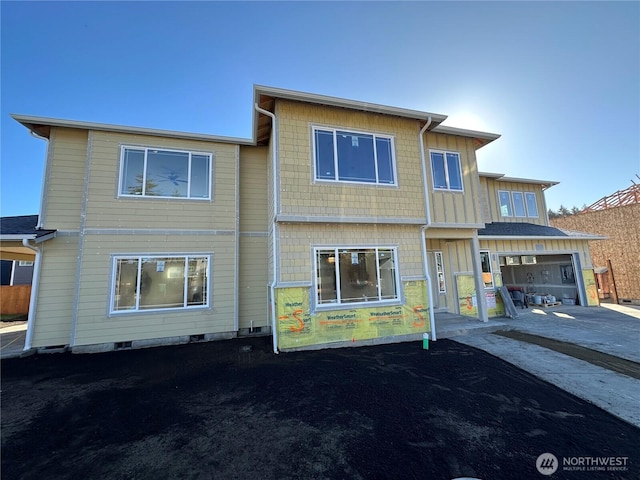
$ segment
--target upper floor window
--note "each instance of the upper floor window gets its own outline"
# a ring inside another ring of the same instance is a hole
[[[320,180],[395,185],[396,183],[393,137],[384,135],[361,133],[332,129],[313,127],[313,134],[315,165],[315,179]]]
[[[121,169],[119,191],[119,196],[132,196],[178,198],[211,199],[211,175],[212,155],[208,153],[124,146],[121,153]]]
[[[532,192],[502,191],[498,191],[498,196],[501,216],[506,217],[538,217],[538,212],[536,194]]]
[[[431,150],[430,154],[433,183],[433,188],[439,190],[463,191],[462,174],[460,156],[458,152],[440,151]]]

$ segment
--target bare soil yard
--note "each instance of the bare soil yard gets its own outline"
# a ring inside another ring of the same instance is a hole
[[[2,361],[2,479],[81,478],[151,479],[449,479],[466,476],[484,479],[640,479],[639,430],[599,409],[484,352],[447,340],[435,341],[427,351],[421,349],[421,342],[273,355],[268,337],[89,355],[51,354]],[[551,477],[542,476],[536,469],[536,458],[545,451],[561,456],[628,456],[627,471],[559,471]]]

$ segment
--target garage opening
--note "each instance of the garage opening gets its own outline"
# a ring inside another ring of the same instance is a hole
[[[578,306],[579,302],[575,265],[571,254],[557,254],[555,255],[503,255],[499,257],[500,267],[502,274],[503,284],[509,289],[518,289],[526,294],[530,303],[561,303]]]

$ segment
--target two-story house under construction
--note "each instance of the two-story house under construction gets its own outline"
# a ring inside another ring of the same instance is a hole
[[[435,339],[439,311],[468,315],[482,321],[505,312],[496,288],[505,284],[529,294],[531,299],[550,298],[585,305],[598,304],[588,242],[596,237],[549,227],[543,190],[556,183],[478,172],[475,151],[500,136],[443,126],[444,115],[260,86],[254,88],[253,137],[246,139],[16,115],[14,119],[48,142],[39,228],[54,233],[38,244],[23,242],[35,252],[34,296],[28,324],[26,349],[66,348],[80,352],[229,338],[239,335],[273,334],[275,351],[419,339],[426,331]]]

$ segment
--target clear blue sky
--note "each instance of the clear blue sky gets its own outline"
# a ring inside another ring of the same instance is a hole
[[[1,2],[1,215],[38,214],[45,144],[8,116],[13,113],[250,138],[251,134],[253,83],[450,115],[445,125],[496,132],[503,137],[478,151],[479,170],[561,182],[546,192],[549,209],[587,205],[618,190],[627,188],[640,172],[640,2],[424,2],[394,3],[288,2],[276,3],[164,2]]]

